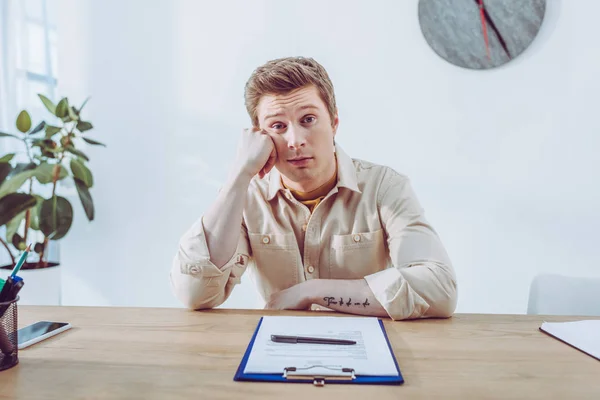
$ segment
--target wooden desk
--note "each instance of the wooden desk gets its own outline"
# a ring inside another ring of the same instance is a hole
[[[0,398],[37,399],[116,398],[139,399],[272,399],[351,399],[370,400],[393,399],[492,399],[600,399],[600,362],[538,331],[542,317],[494,315],[457,315],[450,319],[395,322],[387,319],[385,325],[406,383],[401,386],[328,385],[320,388],[310,384],[234,382],[233,376],[260,316],[276,314],[259,310],[217,310],[198,312],[176,309],[62,307],[42,307],[20,306],[19,311],[19,327],[40,320],[68,321],[74,326],[71,330],[19,352],[20,365],[0,373]],[[547,317],[549,321],[573,320],[578,318]],[[292,315],[316,315],[304,312],[285,312]]]

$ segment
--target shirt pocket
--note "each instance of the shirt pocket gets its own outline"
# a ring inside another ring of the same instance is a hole
[[[256,269],[258,286],[264,297],[268,297],[272,293],[290,287],[298,283],[298,247],[294,234],[269,234],[249,233],[249,240]]]
[[[330,258],[330,278],[335,279],[360,279],[371,274],[382,270],[386,268],[388,263],[388,257],[385,242],[384,231],[382,229],[371,232],[361,232],[345,235],[332,235]]]

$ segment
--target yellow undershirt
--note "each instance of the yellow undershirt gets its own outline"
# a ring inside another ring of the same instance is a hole
[[[283,179],[281,182],[284,187],[289,189],[293,196],[302,203],[308,207],[311,213],[312,213],[314,209],[323,199],[337,183],[337,163],[336,166],[336,170],[332,177],[329,180],[319,187],[309,192],[305,192],[297,191],[287,187],[283,182]]]

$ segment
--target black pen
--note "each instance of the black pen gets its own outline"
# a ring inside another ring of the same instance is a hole
[[[0,318],[4,317],[4,314],[10,305],[9,302],[13,300],[10,296],[13,289],[13,279],[10,275],[6,281],[0,293],[0,303],[6,303],[0,307]]]
[[[322,338],[310,337],[295,336],[275,335],[271,335],[271,339],[273,342],[284,343],[294,343],[317,344],[321,344],[344,345],[352,345],[356,344],[356,341],[341,339]]]
[[[13,286],[10,292],[9,293],[10,301],[14,301],[17,297],[17,295],[23,286],[25,281],[21,280],[16,281],[15,279],[15,281],[12,286]]]
[[[13,277],[9,276],[6,281],[1,291],[0,292],[0,302],[4,302],[13,300],[9,298],[13,283]]]

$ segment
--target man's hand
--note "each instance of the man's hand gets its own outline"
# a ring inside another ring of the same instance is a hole
[[[276,162],[277,156],[275,146],[271,138],[267,133],[256,128],[244,130],[238,145],[237,153],[234,170],[238,174],[242,174],[250,178],[257,174],[262,178],[272,169]]]
[[[301,310],[308,309],[311,304],[304,289],[303,291],[304,283],[297,284],[287,289],[278,292],[271,295],[269,300],[265,306],[265,309],[286,310]]]

